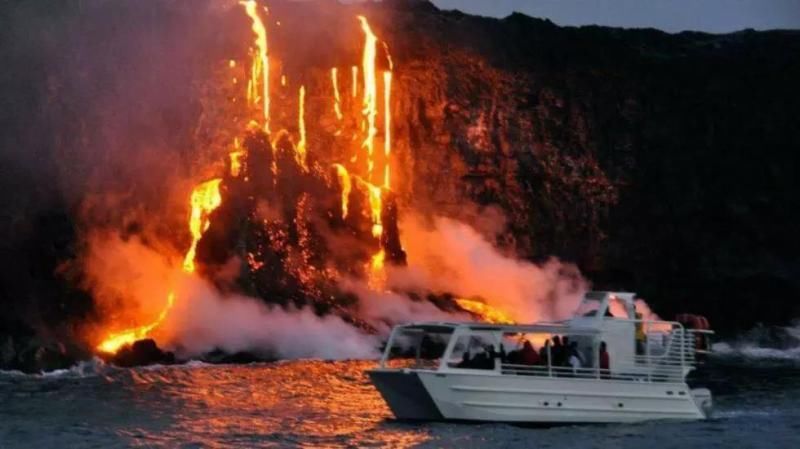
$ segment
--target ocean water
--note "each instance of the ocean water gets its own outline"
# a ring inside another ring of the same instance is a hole
[[[298,447],[317,448],[362,447],[412,448],[625,448],[648,449],[675,448],[800,448],[800,355],[788,351],[754,352],[721,346],[721,353],[710,362],[701,379],[715,394],[714,418],[697,422],[652,422],[639,424],[585,425],[533,428],[499,424],[402,423],[394,420],[363,372],[376,364],[372,361],[298,361],[245,365],[208,365],[193,362],[182,366],[121,369],[95,362],[82,364],[70,370],[35,376],[4,372],[0,373],[0,448],[112,448],[116,447],[195,448],[241,447],[246,448]]]

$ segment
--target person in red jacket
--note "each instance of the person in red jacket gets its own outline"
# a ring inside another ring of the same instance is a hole
[[[606,342],[602,341],[600,345],[599,352],[599,366],[602,378],[610,378],[610,359],[609,355],[607,351],[607,347]]]

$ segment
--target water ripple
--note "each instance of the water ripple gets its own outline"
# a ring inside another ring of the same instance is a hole
[[[690,423],[647,423],[631,425],[575,426],[535,429],[497,424],[469,425],[440,423],[410,424],[395,421],[363,372],[375,364],[369,361],[327,362],[323,361],[299,361],[279,363],[242,365],[207,365],[196,361],[186,365],[120,369],[97,363],[49,375],[29,376],[3,373],[0,378],[0,447],[172,447],[199,448],[236,447],[259,448],[290,447],[327,448],[354,447],[452,447],[460,449],[516,447],[596,447],[641,448],[644,443],[655,448],[690,447],[702,444],[706,447],[760,447],[768,441],[772,447],[800,447],[796,437],[800,413],[800,387],[796,382],[798,370],[731,368],[728,364],[715,370],[705,379],[715,387],[719,409],[714,420]]]

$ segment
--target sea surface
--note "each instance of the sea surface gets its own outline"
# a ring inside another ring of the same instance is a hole
[[[363,372],[375,365],[375,361],[295,361],[246,365],[209,365],[193,362],[181,366],[120,369],[97,362],[84,363],[72,369],[41,375],[0,372],[0,448],[112,448],[116,447],[211,448],[233,447],[252,448],[294,447],[321,448],[359,447],[420,448],[625,448],[648,449],[675,448],[800,448],[800,350],[737,350],[722,346],[723,351],[709,363],[702,380],[715,392],[715,417],[701,422],[652,422],[640,424],[590,425],[531,428],[500,424],[409,424],[395,421]]]

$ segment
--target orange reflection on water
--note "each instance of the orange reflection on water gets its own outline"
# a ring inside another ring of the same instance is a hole
[[[173,443],[190,441],[204,446],[269,447],[277,446],[306,447],[411,447],[431,439],[426,426],[412,426],[395,422],[387,406],[369,381],[365,371],[376,366],[374,361],[325,362],[321,361],[294,361],[282,363],[232,366],[169,367],[153,370],[137,370],[117,375],[127,383],[136,408],[144,408],[148,415],[167,416],[173,421],[167,434],[176,440],[163,441],[164,433],[146,436],[147,441],[158,440],[169,446]],[[134,432],[145,432],[140,426]]]

